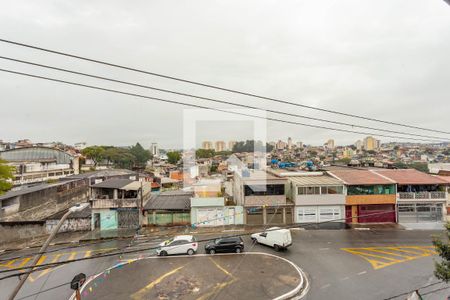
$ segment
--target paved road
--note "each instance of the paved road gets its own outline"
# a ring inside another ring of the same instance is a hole
[[[309,231],[293,231],[294,244],[288,251],[277,253],[271,249],[260,245],[251,246],[249,240],[245,239],[247,251],[259,251],[278,255],[293,262],[302,268],[308,275],[311,288],[305,299],[383,299],[435,282],[433,275],[433,250],[431,246],[432,235],[440,233],[435,231],[375,230],[366,231],[350,230],[311,230]],[[89,275],[98,273],[120,261],[116,256],[74,263],[49,270],[34,273],[22,290],[19,297],[28,295],[68,282],[80,271]],[[106,243],[49,253],[41,263],[88,256],[108,249],[127,246],[129,241],[114,241]],[[26,299],[65,299],[71,292],[67,284],[61,287]],[[26,264],[25,258],[9,261],[4,254],[0,263],[0,271]],[[5,299],[17,280],[16,278],[0,281],[0,299]],[[247,271],[252,269],[252,264],[240,264],[229,261],[226,266],[233,276],[238,275],[242,268]],[[117,285],[127,287],[127,282],[133,282],[136,272],[126,272],[127,276],[117,277]],[[143,246],[150,247],[165,238],[158,238],[151,240],[141,240],[129,249]],[[443,299],[450,293],[450,289],[427,295],[424,299]],[[213,270],[212,261],[202,265],[203,270]],[[29,250],[8,254],[10,257],[29,253]],[[229,290],[237,289],[237,281],[228,285]],[[436,285],[422,291],[425,293],[444,285]],[[255,293],[265,286],[251,285]],[[247,276],[249,280],[259,281],[259,278],[254,271],[255,277]],[[264,264],[264,273],[271,272],[271,267]],[[159,264],[160,274],[164,274],[164,265]],[[157,284],[165,284],[166,279],[169,283],[172,279],[168,277]],[[96,291],[102,288],[99,284],[91,288]],[[126,255],[123,259],[133,258],[139,255]],[[191,267],[187,266],[188,273],[195,277],[197,273],[188,271]],[[207,285],[206,277],[198,280]],[[166,273],[173,269],[168,267]],[[197,236],[200,239],[208,236]],[[148,284],[153,282],[150,277]]]

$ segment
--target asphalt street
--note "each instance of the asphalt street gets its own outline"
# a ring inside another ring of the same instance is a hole
[[[244,238],[247,252],[260,252],[273,254],[286,259],[299,266],[307,275],[310,288],[304,299],[384,299],[437,282],[433,275],[433,261],[436,257],[431,244],[432,236],[441,232],[433,231],[384,230],[292,230],[293,244],[287,251],[277,253],[273,249],[260,245],[252,246],[248,237]],[[209,256],[191,258],[177,258],[177,260],[188,259],[189,263],[177,274],[170,272],[181,266],[180,262],[166,263],[167,259],[161,258],[148,259],[140,266],[131,264],[114,271],[114,276],[109,276],[108,284],[124,291],[120,298],[115,298],[115,293],[103,283],[86,287],[84,296],[89,299],[89,293],[110,294],[109,299],[124,299],[123,295],[129,294],[129,299],[137,299],[141,296],[158,292],[163,294],[169,290],[175,278],[180,279],[179,291],[191,291],[195,293],[208,287],[213,288],[220,284],[220,276],[224,275],[222,283],[228,282],[221,293],[237,299],[251,299],[253,294],[257,299],[269,299],[295,285],[296,280],[290,271],[285,271],[285,278],[279,268],[280,263],[275,260],[262,263],[246,258],[243,263],[238,259],[231,259],[224,261],[216,255],[211,262]],[[152,255],[151,250],[140,253],[81,261],[33,273],[22,289],[17,299],[32,295],[26,299],[67,299],[72,293],[67,283],[77,274],[82,272],[89,276],[100,273],[121,261]],[[123,248],[130,250],[154,246],[166,237],[156,237],[130,241],[111,241],[104,243],[70,249],[64,249],[46,254],[41,263],[93,256],[97,253]],[[31,249],[0,255],[0,271],[25,266],[30,262],[26,258],[8,259],[8,257],[22,256],[35,250]],[[435,292],[431,291],[447,287],[442,284],[436,284],[420,291],[426,294],[423,299],[445,299],[450,293],[450,288]],[[18,281],[17,277],[0,281],[0,299],[5,299]],[[227,274],[214,264],[215,262],[237,280],[227,281]],[[192,299],[188,292],[177,299]],[[146,286],[154,287],[139,294],[135,294]],[[216,235],[197,235],[198,240]],[[143,277],[138,270],[145,270],[150,273]],[[199,252],[203,253],[203,243],[199,247]],[[270,281],[264,281],[263,278],[274,278]],[[61,287],[45,291],[59,285]],[[404,295],[396,299],[406,299]],[[2,272],[1,276],[11,274]],[[245,290],[245,294],[236,291]],[[159,278],[168,273],[167,277]]]

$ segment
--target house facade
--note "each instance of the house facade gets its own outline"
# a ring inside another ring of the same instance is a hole
[[[144,207],[144,225],[153,226],[166,226],[189,225],[191,224],[190,215],[191,217],[191,211],[190,200],[193,195],[192,191],[185,191],[178,190],[174,191],[167,191],[155,194],[152,194],[149,200]]]
[[[286,187],[288,182],[286,178],[278,177],[261,170],[250,171],[248,170],[239,171],[234,172],[233,183],[233,198],[237,206],[243,206],[244,210],[244,223],[253,225],[270,224],[291,224],[293,221],[293,214],[294,206],[293,202],[287,200]]]
[[[307,173],[303,175],[288,177],[290,192],[295,203],[295,212],[294,219],[295,223],[323,223],[329,222],[328,226],[344,227],[345,222],[346,189],[344,183],[333,177],[321,172],[313,172],[321,174],[311,176]]]
[[[356,169],[349,170],[338,170],[328,171],[329,175],[344,183],[346,192],[345,201],[345,213],[346,223],[397,223],[396,206],[396,182],[386,177],[380,175],[370,170]]]
[[[397,188],[396,197],[399,223],[412,223],[435,222],[441,222],[445,220],[446,216],[446,205],[448,194],[446,190],[447,182],[441,178],[424,173],[414,169],[384,170],[375,170],[374,172],[397,183]]]
[[[216,179],[211,180],[203,180],[193,185],[194,196],[191,199],[191,222],[193,227],[208,227],[232,225],[239,225],[244,223],[244,215],[243,207],[230,204],[225,199],[221,181]]]
[[[151,184],[127,179],[109,179],[90,187],[90,199],[92,211],[92,229],[109,230],[128,228],[138,228],[142,222],[142,209],[150,197],[151,189]]]

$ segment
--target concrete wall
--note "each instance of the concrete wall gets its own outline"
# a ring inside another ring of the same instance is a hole
[[[91,220],[91,226],[92,230],[95,228],[94,223],[95,219],[95,215],[96,213],[100,213],[100,230],[106,230],[117,229],[118,227],[118,215],[116,210],[104,209],[92,209]]]
[[[250,206],[260,206],[264,205],[271,206],[285,205],[286,203],[286,196],[284,195],[266,195],[268,196],[262,195],[264,196],[245,196],[245,205],[243,205],[247,207]]]
[[[12,207],[15,209],[2,210],[4,211],[0,214],[0,221],[31,221],[42,220],[58,212],[66,209],[78,203],[85,202],[88,200],[88,187],[86,181],[82,180],[75,182],[67,182],[66,184],[51,186],[43,190],[29,193],[15,197],[16,204]]]
[[[206,206],[202,207],[191,207],[191,224],[194,224],[199,227],[210,227],[226,225],[237,225],[244,224],[244,212],[242,206]],[[206,220],[203,218],[199,218],[199,212],[209,211],[208,217]]]
[[[76,219],[68,219],[64,222],[59,231],[60,232],[68,232],[83,231],[87,231],[91,230],[91,218],[80,218]],[[50,234],[53,229],[57,224],[59,220],[47,220],[45,224],[45,229],[46,233]]]
[[[0,245],[13,241],[18,241],[27,239],[31,239],[37,237],[44,236],[47,234],[45,230],[45,225],[44,227],[45,222],[23,222],[22,224],[18,222],[8,224],[3,222],[0,225]]]
[[[342,194],[325,194],[321,195],[298,195],[297,194],[295,203],[297,206],[306,205],[345,205],[346,201],[346,196]]]

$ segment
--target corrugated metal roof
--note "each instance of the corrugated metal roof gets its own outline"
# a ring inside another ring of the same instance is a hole
[[[5,194],[1,195],[0,196],[0,201],[6,199],[35,192],[36,192],[54,187],[66,184],[77,180],[71,180],[73,181],[68,181],[57,183],[49,184],[43,183],[35,186],[23,188],[19,190],[6,192]]]
[[[335,178],[330,176],[325,175],[323,176],[302,176],[288,177],[288,180],[293,183],[297,185],[309,186],[320,185],[343,185],[343,182]]]
[[[177,191],[169,191],[159,194],[152,195],[148,202],[145,204],[144,209],[147,210],[190,210],[190,200],[193,196],[193,192]]]
[[[112,178],[114,179],[109,179],[97,184],[93,185],[92,186],[92,187],[99,188],[108,188],[121,189],[126,186],[133,182],[135,182],[134,180],[117,178]]]
[[[74,212],[69,215],[68,219],[72,219],[89,218],[91,217],[91,214],[92,210],[90,205],[89,205],[83,209],[84,210]],[[56,219],[57,220],[61,219],[63,215],[68,211],[66,209],[55,214],[50,216],[51,217],[45,218],[48,220],[52,220]]]

